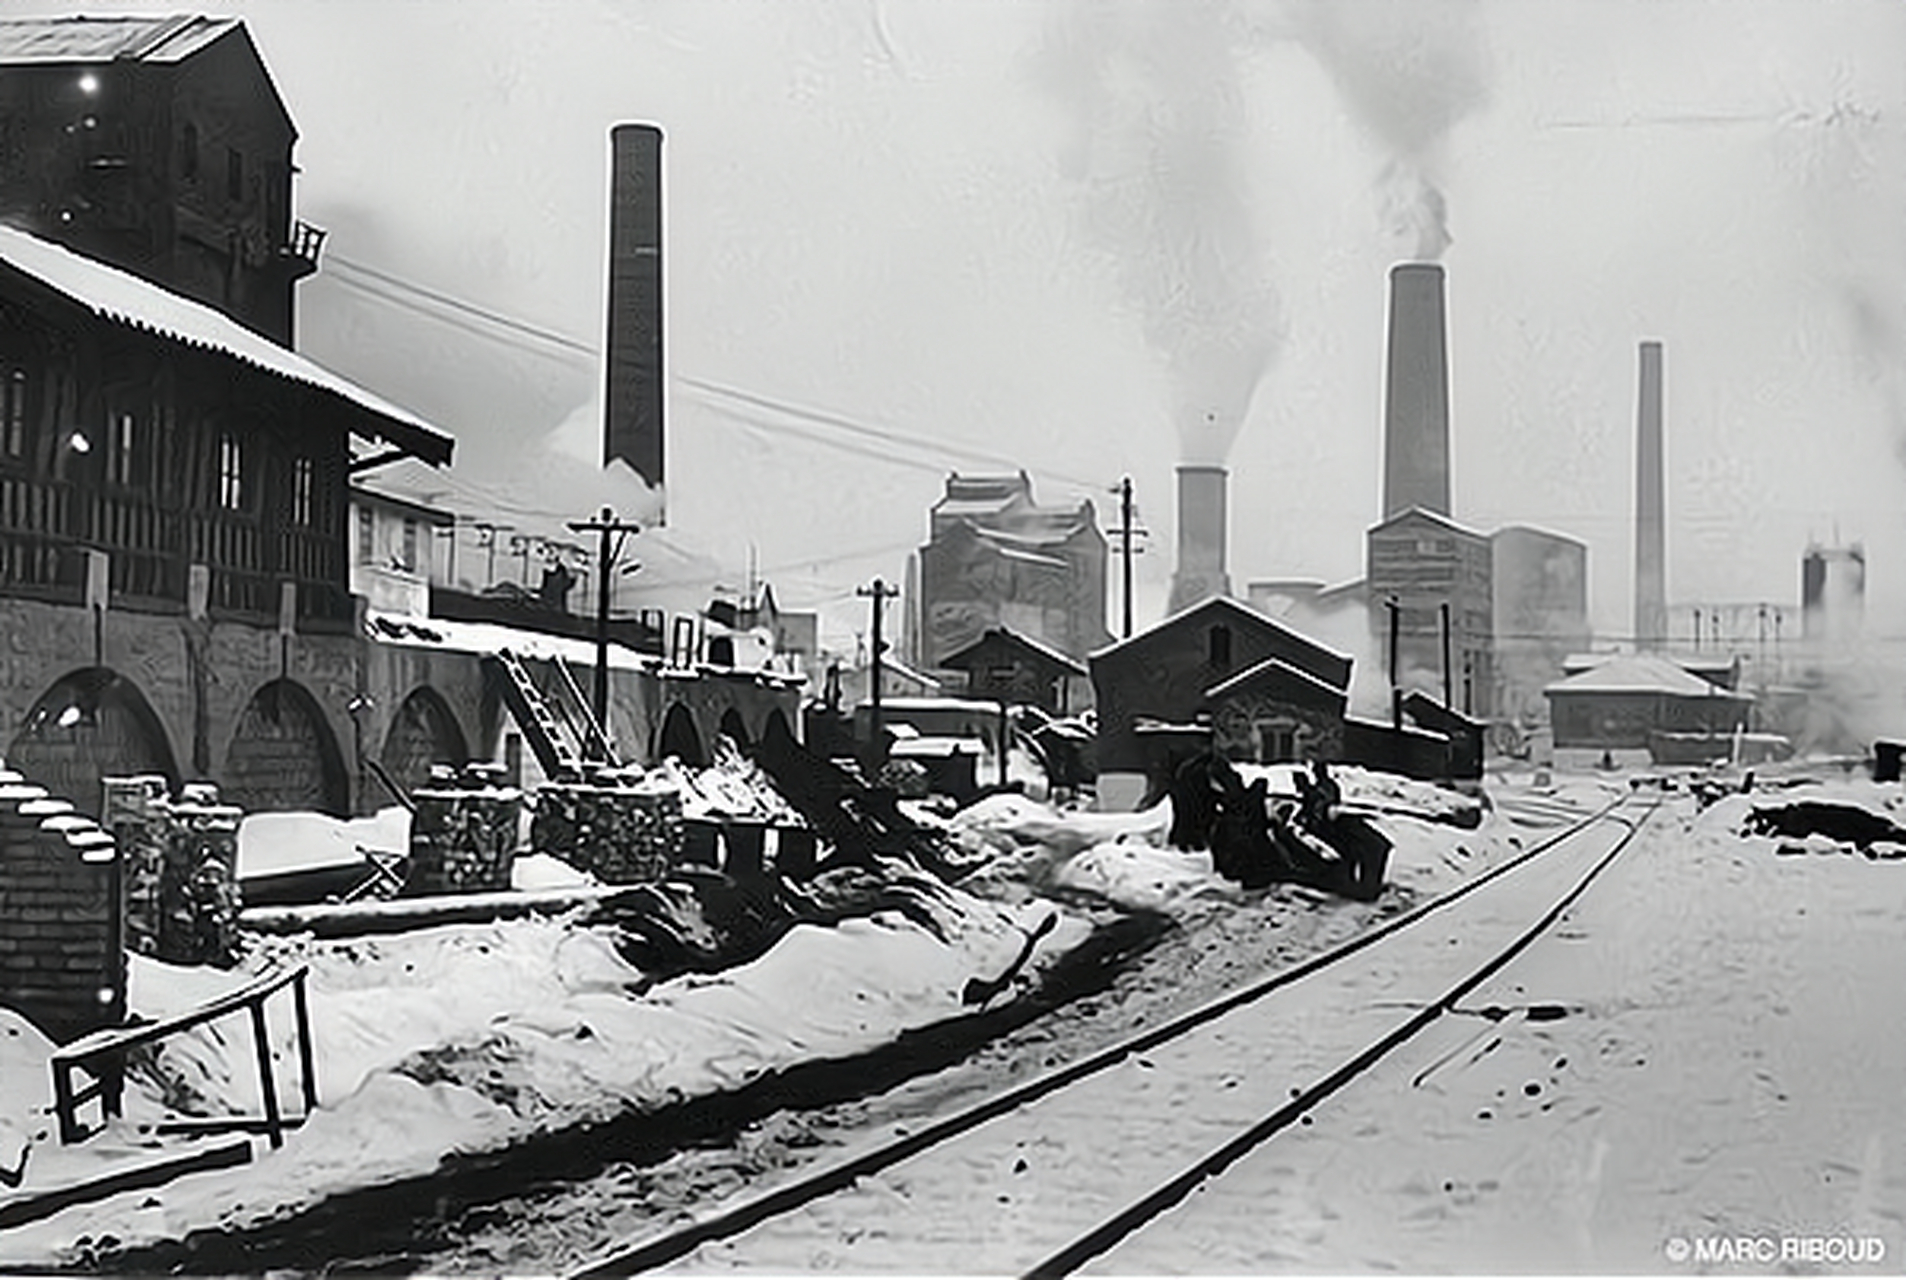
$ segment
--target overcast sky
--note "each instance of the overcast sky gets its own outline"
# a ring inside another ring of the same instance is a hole
[[[297,214],[329,230],[326,267],[301,287],[300,344],[306,353],[441,423],[461,440],[452,507],[475,510],[468,486],[520,479],[554,434],[593,453],[603,296],[608,127],[629,119],[665,128],[671,536],[721,557],[738,583],[750,546],[787,601],[855,618],[852,588],[879,573],[897,581],[946,472],[1026,467],[1046,500],[1092,495],[1111,524],[1110,487],[1130,473],[1153,544],[1141,567],[1140,620],[1158,615],[1171,562],[1172,466],[1184,456],[1225,456],[1233,470],[1231,572],[1238,589],[1255,577],[1353,578],[1378,509],[1385,275],[1393,263],[1448,246],[1455,516],[1478,528],[1533,522],[1589,543],[1593,621],[1608,636],[1630,631],[1636,344],[1666,343],[1670,600],[1794,602],[1808,540],[1865,540],[1873,630],[1906,631],[1906,5],[1887,3],[1485,0],[1481,3],[980,3],[973,0],[723,0],[717,3],[493,0],[249,0],[224,7],[245,17],[299,127]],[[578,516],[599,498],[567,484],[524,503]],[[419,288],[465,300],[560,342],[435,304]]]

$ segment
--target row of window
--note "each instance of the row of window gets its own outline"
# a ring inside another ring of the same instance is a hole
[[[157,400],[142,412],[126,406],[110,411],[97,465],[99,474],[107,485],[136,489],[153,487],[162,449],[175,439],[170,408]],[[0,357],[0,460],[20,462],[28,456],[35,401],[35,379],[26,365]],[[233,431],[220,431],[214,445],[209,499],[218,509],[235,512],[252,511],[259,503],[244,437]],[[314,458],[299,455],[290,461],[289,523],[298,527],[316,527],[322,514]],[[59,474],[69,475],[96,446],[84,432],[74,431],[63,444],[64,452],[55,467]]]
[[[421,568],[420,545],[421,530],[419,521],[411,516],[402,519],[400,545],[392,557],[391,567],[408,572],[416,572]],[[361,506],[357,508],[357,564],[371,564],[376,561],[375,514],[370,508]]]

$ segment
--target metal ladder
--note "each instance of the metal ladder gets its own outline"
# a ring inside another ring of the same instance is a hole
[[[554,780],[570,780],[581,776],[581,760],[564,738],[562,721],[534,682],[521,659],[508,649],[499,649],[495,656],[505,677],[502,688],[505,699],[546,776]]]
[[[570,722],[587,749],[592,748],[600,752],[599,758],[613,768],[621,767],[621,762],[604,726],[598,723],[593,713],[590,702],[584,694],[567,660],[557,655],[553,664],[557,673],[560,687],[576,711],[575,719]]]

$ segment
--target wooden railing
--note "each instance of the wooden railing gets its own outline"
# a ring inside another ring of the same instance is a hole
[[[209,607],[218,612],[264,622],[278,617],[282,582],[297,584],[299,623],[348,624],[352,614],[340,534],[297,528],[263,529],[256,520],[237,513],[175,510],[153,502],[70,482],[0,475],[0,590],[69,602],[79,599],[85,584],[85,548],[104,549],[110,557],[109,589],[115,603],[175,609],[185,606],[190,564],[205,564],[211,571]]]
[[[122,1114],[126,1054],[133,1048],[158,1041],[242,1009],[249,1014],[264,1117],[231,1116],[161,1125],[161,1131],[213,1132],[221,1129],[264,1130],[274,1148],[283,1145],[285,1129],[298,1127],[318,1104],[306,985],[309,965],[299,967],[265,976],[188,1013],[149,1024],[96,1031],[56,1050],[49,1060],[62,1144],[79,1143],[107,1121]],[[304,1113],[288,1118],[281,1111],[265,1013],[265,1000],[288,985],[292,990]],[[102,1124],[90,1127],[79,1120],[78,1108],[95,1099],[100,1103]],[[84,1070],[93,1080],[76,1088],[74,1072]]]

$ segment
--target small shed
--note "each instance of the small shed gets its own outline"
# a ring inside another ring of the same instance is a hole
[[[1702,679],[1667,658],[1646,654],[1620,656],[1546,687],[1556,749],[1584,748],[1603,751],[1648,749],[1652,733],[1729,734],[1746,727],[1753,699],[1750,695],[1733,692]]]
[[[968,697],[1034,705],[1054,716],[1067,715],[1067,677],[1085,677],[1086,666],[1052,646],[1003,625],[987,629],[980,639],[943,659],[942,667],[966,671]]]
[[[1448,778],[1475,780],[1483,776],[1485,722],[1455,711],[1419,691],[1411,691],[1404,696],[1402,706],[1404,713],[1420,727],[1446,735],[1449,743]]]

